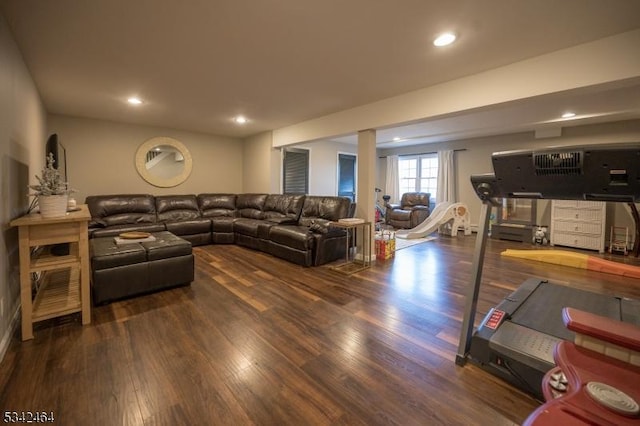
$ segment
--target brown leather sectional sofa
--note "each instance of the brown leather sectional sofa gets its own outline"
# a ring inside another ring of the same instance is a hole
[[[90,195],[85,199],[92,216],[89,229],[90,237],[116,236],[120,233],[133,230],[151,232],[168,231],[190,242],[194,246],[210,244],[236,244],[262,251],[304,266],[318,266],[344,257],[347,236],[343,230],[328,226],[329,222],[348,217],[352,211],[350,201],[347,197],[271,194],[211,194],[156,196],[145,194]]]

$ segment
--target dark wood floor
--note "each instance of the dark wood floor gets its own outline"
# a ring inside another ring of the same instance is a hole
[[[264,254],[235,246],[219,245],[196,248],[196,278],[192,285],[95,308],[91,325],[82,327],[76,315],[37,325],[33,341],[21,342],[16,334],[0,367],[0,409],[5,410],[53,411],[58,424],[71,425],[165,424],[170,425],[238,425],[395,424],[399,425],[456,424],[503,425],[520,424],[539,402],[470,364],[462,368],[454,364],[475,236],[461,237],[445,237],[398,251],[395,258],[352,276],[343,276],[327,267],[303,268]],[[476,320],[531,275],[545,277],[560,283],[602,292],[640,298],[639,280],[502,257],[498,254],[505,248],[531,248],[525,244],[491,241],[487,250],[484,282]]]

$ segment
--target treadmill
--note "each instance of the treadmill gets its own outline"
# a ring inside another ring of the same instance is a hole
[[[502,198],[555,199],[634,203],[640,201],[640,143],[634,143],[497,152],[492,155],[494,174],[471,175],[471,182],[476,193],[482,202],[481,216],[473,259],[471,281],[467,289],[465,310],[456,360],[456,364],[463,366],[469,359],[482,368],[543,401],[541,385],[544,374],[555,366],[553,352],[556,344],[562,340],[573,340],[575,334],[564,327],[561,311],[565,307],[571,307],[640,326],[640,300],[600,294],[560,285],[544,279],[529,278],[499,304],[488,312],[475,332],[473,328],[481,280],[484,255],[491,209]]]

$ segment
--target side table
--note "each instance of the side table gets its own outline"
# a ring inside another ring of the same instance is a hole
[[[22,318],[22,340],[33,339],[33,323],[77,312],[82,312],[82,325],[91,323],[90,301],[88,231],[88,223],[91,217],[87,205],[80,205],[77,211],[69,212],[62,218],[43,218],[39,213],[29,214],[11,221],[10,225],[19,228],[20,285]],[[51,253],[51,245],[69,243],[69,254],[56,256]],[[32,289],[32,276],[35,272],[41,274],[34,296]]]
[[[343,229],[347,231],[347,237],[345,245],[345,261],[342,263],[331,268],[335,270],[347,274],[352,274],[361,271],[370,267],[372,254],[371,251],[371,222],[350,223],[336,222],[332,222],[330,226]],[[351,253],[353,247],[355,249],[353,255]],[[358,259],[358,254],[361,254],[361,259]]]

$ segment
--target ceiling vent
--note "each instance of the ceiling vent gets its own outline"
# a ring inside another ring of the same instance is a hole
[[[547,153],[534,154],[534,160],[535,174],[538,176],[557,176],[582,175],[582,165],[583,154],[580,150],[573,152]]]

